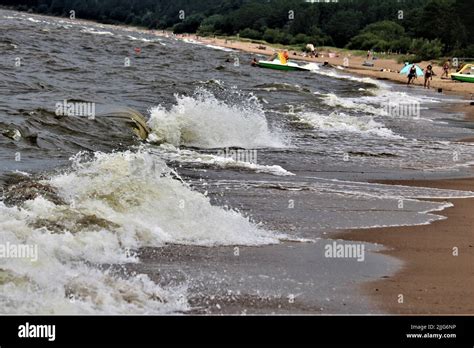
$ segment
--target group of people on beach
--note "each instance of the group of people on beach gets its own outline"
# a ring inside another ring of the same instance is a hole
[[[434,76],[437,76],[433,70],[433,66],[431,64],[427,66],[425,70],[422,69],[413,64],[410,69],[408,75],[408,81],[407,85],[411,84],[417,79],[418,75],[418,69],[421,69],[423,71],[424,81],[424,88],[430,89],[431,85],[431,82]],[[444,62],[442,67],[443,71],[441,78],[448,78],[451,70],[451,61],[450,59]]]
[[[434,71],[432,64],[429,64],[424,70],[415,64],[411,64],[411,66],[408,72],[408,79],[407,86],[413,84],[418,78],[418,76],[424,76],[424,88],[429,89],[431,88],[431,82],[434,76],[438,76]],[[271,56],[270,61],[279,60],[281,64],[287,64],[289,59],[289,54],[287,50],[280,52],[276,52]],[[449,74],[451,69],[451,61],[447,60],[442,66],[443,70],[442,79],[444,77],[449,78]],[[373,57],[373,53],[370,49],[367,53],[367,58],[369,59]],[[254,58],[251,63],[252,66],[257,66],[258,61]],[[315,52],[313,45],[307,45],[312,47],[307,47],[311,52]],[[329,62],[325,62],[324,67],[329,66]],[[406,62],[406,67],[408,64]]]
[[[433,70],[433,66],[431,64],[427,66],[425,70],[419,68],[416,64],[412,64],[412,65],[408,73],[408,80],[407,85],[411,85],[417,79],[418,75],[418,69],[420,69],[423,71],[424,81],[424,88],[430,89],[433,76],[437,76]]]

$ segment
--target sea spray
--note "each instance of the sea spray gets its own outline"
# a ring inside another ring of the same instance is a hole
[[[249,149],[271,147],[284,147],[285,145],[281,135],[271,130],[269,126],[264,112],[255,99],[241,104],[232,104],[219,100],[209,91],[200,88],[191,96],[185,96],[175,95],[176,103],[168,110],[162,106],[153,107],[150,111],[149,125],[152,129],[152,133],[149,137],[149,141],[153,143],[167,143],[177,146],[184,146],[202,148],[218,148],[235,147]]]
[[[128,151],[113,154],[95,153],[93,161],[83,162],[78,154],[74,159],[74,172],[53,178],[50,182],[68,202],[74,202],[76,213],[93,214],[118,226],[116,229],[131,242],[130,247],[141,246],[159,246],[167,243],[201,245],[232,245],[237,244],[254,245],[278,242],[278,238],[271,233],[261,229],[235,211],[222,209],[211,205],[208,197],[192,190],[181,181],[173,178],[177,176],[161,159],[146,152],[135,153]]]
[[[8,207],[0,201],[0,243],[38,245],[38,258],[36,262],[21,258],[4,258],[0,260],[0,307],[4,313],[55,314],[91,313],[171,313],[189,310],[186,284],[175,286],[160,286],[144,274],[129,274],[119,275],[101,265],[120,265],[139,262],[135,252],[130,252],[146,246],[157,247],[172,244],[211,246],[216,245],[257,245],[277,243],[285,236],[264,230],[236,212],[211,205],[208,197],[192,190],[180,180],[176,180],[177,175],[158,158],[142,151],[134,152],[129,151],[109,154],[95,152],[92,156],[81,153],[72,158],[73,164],[71,170],[41,181],[41,185],[50,185],[62,199],[55,203],[41,196],[25,201],[19,206]]]

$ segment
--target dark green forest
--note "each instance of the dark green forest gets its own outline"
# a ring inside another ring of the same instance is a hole
[[[61,16],[69,16],[70,11],[74,10],[77,18],[97,20],[104,23],[118,24],[122,23],[154,29],[170,29],[177,33],[197,33],[202,36],[221,35],[239,35],[240,37],[288,45],[302,45],[312,43],[316,46],[332,46],[344,48],[415,54],[421,59],[429,59],[447,55],[474,57],[474,0],[344,0],[324,2],[297,0],[116,0],[0,0],[0,4],[14,7],[18,10]]]

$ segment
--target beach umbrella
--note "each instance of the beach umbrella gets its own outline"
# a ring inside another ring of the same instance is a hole
[[[400,72],[400,74],[404,75],[408,75],[410,70],[414,64],[407,64]],[[417,65],[414,66],[416,66],[416,70],[417,76],[423,76],[424,74],[422,69]]]

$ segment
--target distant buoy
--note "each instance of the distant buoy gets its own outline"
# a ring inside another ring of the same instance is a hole
[[[141,54],[141,48],[137,47],[134,49],[135,53],[139,54],[140,52]]]

